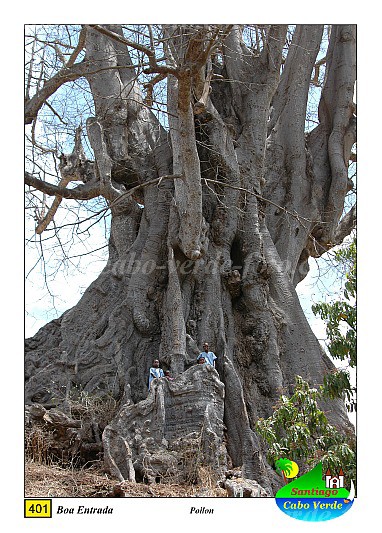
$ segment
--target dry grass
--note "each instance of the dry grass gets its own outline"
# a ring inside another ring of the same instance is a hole
[[[94,466],[88,469],[83,468],[79,470],[64,468],[54,465],[41,464],[30,461],[25,464],[25,497],[117,497],[123,494],[126,497],[193,497],[197,496],[220,497],[227,497],[226,491],[212,486],[208,482],[204,485],[164,484],[156,484],[148,485],[141,483],[125,482],[121,483],[105,474],[100,466]]]
[[[76,469],[63,468],[57,465],[51,465],[41,464],[30,461],[25,464],[25,497],[106,497],[111,491],[116,482],[105,475],[101,469],[92,468],[76,470]]]

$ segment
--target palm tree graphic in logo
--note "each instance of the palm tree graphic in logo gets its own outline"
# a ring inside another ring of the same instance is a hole
[[[276,471],[281,474],[282,474],[284,479],[285,485],[287,482],[287,478],[290,479],[296,477],[298,473],[299,469],[297,463],[286,458],[281,458],[275,461],[275,463]]]

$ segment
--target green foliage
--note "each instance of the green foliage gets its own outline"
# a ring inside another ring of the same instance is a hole
[[[351,385],[349,371],[341,369],[325,375],[322,391],[325,396],[331,399],[339,398],[343,397],[348,411],[352,412],[356,410],[356,402],[354,398],[354,393],[356,392],[356,388]]]
[[[323,387],[319,389],[312,388],[300,376],[296,376],[295,388],[292,396],[282,395],[275,407],[273,415],[267,419],[259,419],[256,425],[256,430],[268,446],[267,456],[268,462],[280,470],[280,457],[286,457],[312,467],[322,461],[325,469],[329,468],[335,470],[342,467],[347,474],[348,479],[355,479],[355,445],[353,441],[340,433],[336,428],[329,423],[325,414],[318,406],[318,401],[323,399],[324,395]]]
[[[356,345],[357,321],[356,289],[357,269],[356,239],[349,245],[336,252],[335,258],[339,271],[344,273],[345,281],[343,292],[339,300],[329,303],[321,302],[312,306],[312,311],[326,322],[326,333],[328,340],[328,348],[330,355],[334,358],[345,362],[352,368],[356,367],[357,361]],[[348,410],[353,411],[356,407],[354,396],[355,390],[350,383],[349,373],[345,370],[340,370],[324,377],[324,391],[329,399],[344,397]]]
[[[326,322],[326,333],[329,341],[328,346],[329,351],[333,358],[348,361],[351,367],[356,367],[356,307],[345,301],[339,301],[332,303],[326,303],[322,302],[312,306],[313,312]]]

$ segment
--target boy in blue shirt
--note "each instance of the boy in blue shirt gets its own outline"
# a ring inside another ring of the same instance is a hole
[[[148,388],[150,391],[150,385],[152,380],[156,378],[159,378],[164,377],[164,373],[162,369],[160,368],[159,367],[159,363],[160,364],[158,359],[157,359],[153,361],[153,367],[150,368],[149,373],[149,379]]]
[[[209,347],[208,343],[204,343],[203,346],[203,350],[199,355],[197,359],[198,362],[200,358],[204,358],[205,360],[205,364],[208,364],[214,367],[215,367],[215,361],[217,357],[213,352],[209,351]]]

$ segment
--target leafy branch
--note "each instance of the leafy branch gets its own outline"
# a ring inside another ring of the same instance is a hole
[[[350,245],[342,248],[334,254],[337,268],[345,272],[345,281],[343,293],[339,300],[330,303],[322,302],[312,305],[312,311],[326,322],[326,333],[328,341],[327,347],[332,358],[347,362],[350,368],[355,368],[357,363],[357,316],[356,293],[357,270],[356,251],[356,238]],[[344,397],[349,411],[356,410],[356,402],[354,398],[355,388],[351,385],[349,371],[341,369],[325,376],[324,381],[324,393],[331,399]]]
[[[280,464],[280,458],[287,457],[291,460],[300,461],[301,464],[313,467],[322,462],[325,469],[329,468],[335,470],[341,467],[347,471],[348,478],[355,480],[355,444],[352,437],[344,435],[330,424],[324,412],[320,409],[318,402],[326,397],[324,388],[310,388],[309,384],[300,376],[296,376],[294,390],[291,396],[282,395],[274,408],[274,413],[267,419],[260,418],[256,424],[256,430],[267,445],[267,458],[269,463],[277,469]]]

